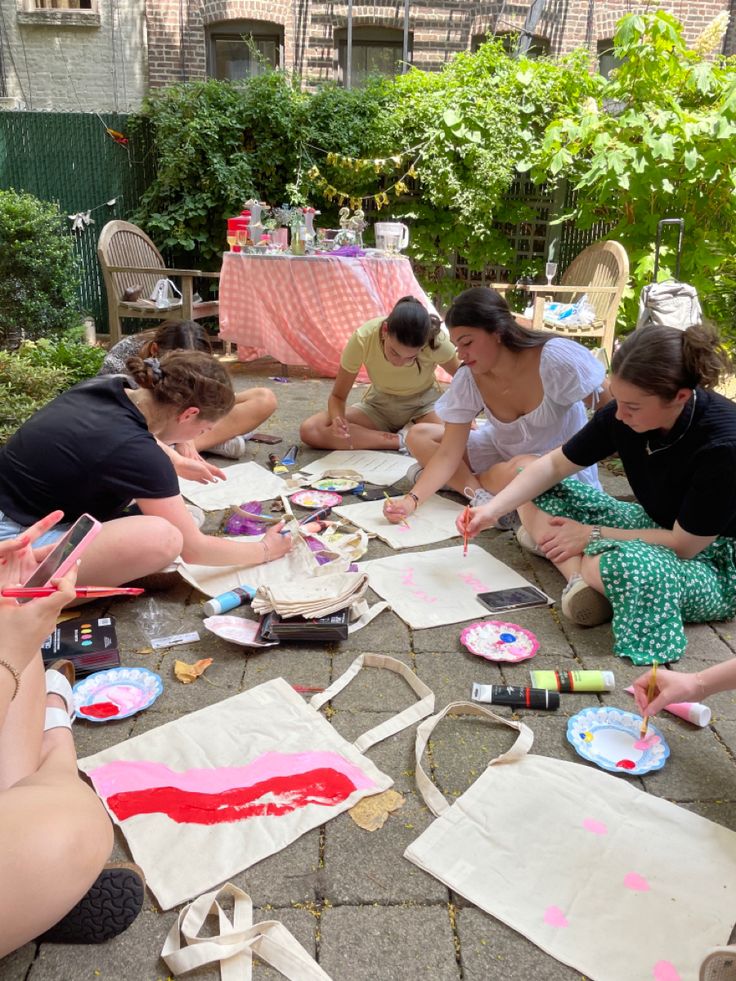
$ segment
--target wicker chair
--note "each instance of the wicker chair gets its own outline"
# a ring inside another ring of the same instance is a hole
[[[116,343],[122,336],[121,320],[128,318],[162,320],[195,320],[218,315],[218,301],[193,301],[193,279],[198,278],[219,278],[219,272],[205,272],[188,269],[167,269],[161,255],[152,241],[139,227],[125,221],[115,220],[105,224],[100,235],[97,251],[107,293],[110,340],[111,344]],[[180,280],[182,297],[165,310],[158,310],[149,298],[158,279],[172,277]],[[140,297],[135,300],[124,300],[125,291],[142,286]]]
[[[533,285],[527,288],[533,296],[534,314],[530,325],[536,329],[546,330],[575,339],[601,337],[601,345],[609,365],[612,357],[617,313],[629,275],[629,263],[626,251],[620,243],[613,241],[602,241],[588,247],[576,257],[563,274],[559,286]],[[561,325],[545,324],[544,319],[544,300],[553,298],[559,302],[570,303],[580,299],[586,293],[596,313],[596,320],[588,326],[567,328]],[[509,284],[493,284],[495,288],[504,291],[509,289]]]

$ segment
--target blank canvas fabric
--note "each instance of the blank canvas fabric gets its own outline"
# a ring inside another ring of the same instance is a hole
[[[384,500],[338,506],[333,509],[335,513],[387,543],[392,548],[397,550],[432,544],[459,536],[454,522],[465,509],[460,505],[434,494],[422,503],[421,507],[408,518],[406,524],[392,524],[383,515]]]
[[[480,592],[530,585],[523,577],[476,545],[471,544],[464,558],[462,545],[422,552],[403,553],[385,558],[359,563],[360,570],[368,573],[371,588],[388,602],[393,611],[412,628],[419,629],[454,623],[489,615],[488,610],[477,601],[476,596]]]
[[[438,817],[405,852],[405,857],[487,912],[509,925],[556,959],[597,981],[694,981],[707,948],[726,943],[736,918],[736,833],[640,789],[636,783],[583,764],[527,754],[533,736],[526,725],[505,719],[471,703],[455,703],[419,726],[417,733],[417,783],[429,807]],[[428,738],[443,714],[482,714],[496,723],[519,730],[518,742],[506,753],[492,761],[470,788],[450,805],[421,769],[421,757]]]
[[[252,461],[226,468],[227,480],[209,484],[202,484],[198,482],[179,478],[180,491],[185,498],[206,511],[221,510],[254,500],[262,501],[277,498],[288,489],[285,481],[258,464]]]
[[[416,461],[410,456],[393,452],[372,450],[336,450],[302,467],[301,471],[318,476],[332,470],[351,470],[360,474],[365,481],[379,485],[390,485],[405,477],[409,469]]]

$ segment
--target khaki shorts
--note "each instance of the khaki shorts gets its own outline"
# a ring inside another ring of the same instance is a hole
[[[413,422],[432,411],[442,392],[435,386],[421,392],[403,396],[391,395],[377,390],[371,386],[361,401],[350,407],[358,409],[371,419],[381,431],[397,432],[408,423]]]

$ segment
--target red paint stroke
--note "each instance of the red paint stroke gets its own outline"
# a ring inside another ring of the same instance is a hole
[[[94,703],[82,706],[78,710],[81,715],[97,718],[109,718],[118,715],[120,711],[119,706],[109,701],[101,701],[103,702]]]
[[[616,767],[628,770],[632,770],[636,768],[636,763],[628,759],[622,759],[616,763]]]
[[[270,778],[245,787],[235,788],[213,794],[190,792],[171,787],[162,787],[112,794],[107,800],[107,806],[120,821],[142,814],[162,813],[179,823],[210,825],[233,822],[256,816],[280,816],[310,804],[333,806],[342,802],[357,789],[347,776],[331,768],[317,768],[301,773]]]

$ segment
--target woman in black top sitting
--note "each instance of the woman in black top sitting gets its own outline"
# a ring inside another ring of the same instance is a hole
[[[492,525],[497,518],[518,506],[523,527],[519,531],[520,544],[551,559],[568,581],[562,597],[562,612],[578,624],[595,625],[613,616],[614,652],[639,664],[679,660],[687,645],[682,623],[731,619],[736,613],[736,404],[711,390],[725,364],[713,330],[699,325],[684,331],[654,326],[637,330],[625,340],[613,358],[610,388],[615,400],[601,410],[563,446],[530,463],[490,504],[471,510],[470,535]],[[564,478],[617,452],[638,503],[623,503],[584,484]]]
[[[291,536],[278,534],[281,525],[271,528],[260,543],[243,543],[201,534],[183,501],[172,462],[157,443],[187,442],[206,432],[233,407],[234,395],[229,375],[212,356],[196,351],[174,351],[153,359],[129,358],[127,368],[138,387],[131,388],[127,376],[95,377],[72,387],[31,417],[0,450],[0,540],[13,537],[51,511],[62,509],[65,524],[38,540],[40,546],[59,537],[85,511],[105,524],[84,553],[77,578],[80,585],[117,585],[163,569],[180,554],[186,562],[219,566],[253,566],[281,556],[291,548]],[[124,509],[134,500],[142,514],[123,516]]]

